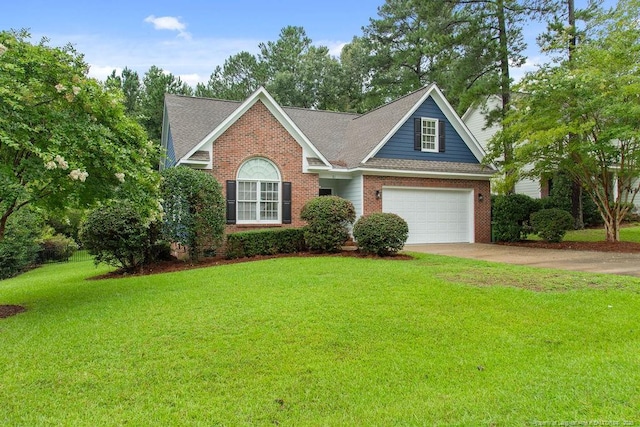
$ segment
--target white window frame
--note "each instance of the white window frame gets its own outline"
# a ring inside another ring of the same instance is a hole
[[[251,158],[244,162],[238,170],[236,181],[236,224],[282,224],[282,181],[280,172],[276,165],[268,159],[259,157],[260,158]],[[267,162],[273,167],[277,174],[277,180],[261,177],[241,177],[244,167],[255,160]],[[241,199],[240,195],[241,191],[242,183],[255,183],[256,187],[256,200]],[[263,219],[261,216],[261,207],[263,203],[275,203],[277,211],[277,219]],[[255,203],[255,215],[256,219],[241,219],[241,212],[240,208],[243,203]],[[276,184],[277,194],[276,199],[268,199],[262,200],[263,192],[262,188],[264,184]]]
[[[421,152],[439,152],[439,121],[440,120],[426,117],[421,117]],[[426,132],[427,128],[427,124],[432,123],[433,125],[434,134],[430,134]],[[426,145],[432,143],[434,148],[430,148]],[[433,136],[433,142],[427,139]]]

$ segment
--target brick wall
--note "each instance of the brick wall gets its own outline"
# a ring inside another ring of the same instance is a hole
[[[402,177],[380,176],[364,176],[364,214],[382,211],[382,200],[375,197],[376,190],[382,190],[382,186],[399,186],[433,188],[447,188],[472,189],[474,193],[474,206],[475,242],[480,243],[487,243],[491,242],[491,224],[490,181],[451,179],[413,178]],[[483,195],[483,201],[478,201],[478,193]]]
[[[258,101],[214,142],[212,151],[213,165],[211,173],[220,183],[223,187],[223,193],[226,198],[226,180],[235,180],[239,168],[247,160],[254,157],[262,157],[270,160],[278,167],[283,182],[292,182],[292,224],[283,226],[299,227],[305,224],[300,219],[300,211],[307,200],[318,195],[319,183],[318,175],[302,173],[302,149],[297,142],[270,112],[262,102]],[[250,229],[275,227],[273,225],[227,225],[226,233]]]

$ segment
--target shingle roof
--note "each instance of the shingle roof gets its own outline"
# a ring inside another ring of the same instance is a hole
[[[427,86],[394,101],[377,108],[363,115],[289,107],[281,108],[285,113],[322,155],[336,168],[354,168],[363,166],[382,169],[448,171],[491,174],[491,170],[476,164],[445,162],[430,162],[415,160],[401,160],[373,158],[363,164],[363,160],[372,152],[432,87]],[[243,104],[235,101],[191,97],[169,94],[164,97],[176,158],[180,160],[238,109]],[[308,162],[312,167],[324,165],[322,160],[309,157]]]
[[[397,170],[405,170],[431,172],[437,172],[455,174],[482,174],[491,175],[496,172],[492,169],[480,164],[437,161],[409,160],[402,159],[371,158],[366,162],[359,165],[363,167],[374,169]]]

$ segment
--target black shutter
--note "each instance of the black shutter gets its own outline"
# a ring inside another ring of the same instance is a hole
[[[415,118],[414,121],[414,150],[421,151],[422,149],[422,122],[421,118]]]
[[[445,121],[439,119],[438,123],[439,147],[438,151],[441,152],[445,152]]]
[[[226,224],[236,224],[236,181],[232,180],[228,180],[226,183]]]
[[[291,201],[292,191],[291,182],[282,182],[282,224],[291,224],[292,220],[291,213]]]

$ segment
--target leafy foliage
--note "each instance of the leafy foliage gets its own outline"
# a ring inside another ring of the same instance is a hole
[[[101,262],[127,270],[132,270],[143,265],[149,257],[153,234],[153,230],[146,218],[131,203],[125,202],[120,203],[94,209],[88,216],[82,226],[80,236],[83,245],[94,257],[96,265]]]
[[[541,67],[537,72],[527,75],[517,89],[524,95],[515,100],[515,108],[510,110],[502,135],[516,142],[513,161],[504,165],[509,169],[531,176],[549,174],[559,169],[565,171],[578,182],[596,205],[604,221],[608,241],[618,241],[620,225],[640,189],[638,178],[640,174],[640,71],[637,65],[640,61],[640,29],[637,18],[640,0],[621,0],[611,14],[601,14],[596,20],[589,38],[574,48],[571,60]],[[524,172],[526,164],[534,166]]]
[[[291,228],[274,229],[234,233],[227,236],[226,253],[227,258],[232,258],[252,257],[258,255],[271,255],[281,253],[293,253],[302,251],[306,249],[303,229]]]
[[[567,211],[561,209],[553,208],[551,209],[543,209],[536,212],[532,213],[530,218],[533,231],[546,241],[551,242],[560,242],[568,230],[573,229],[574,222],[571,214]]]
[[[220,184],[210,175],[204,172],[184,167],[177,167],[164,170],[162,174],[161,194],[164,213],[163,226],[163,233],[166,239],[189,247],[190,258],[196,260],[206,252],[215,251],[221,244],[224,231],[225,219],[225,204]]]
[[[335,196],[321,196],[312,199],[305,204],[301,212],[301,218],[309,223],[304,228],[304,235],[307,246],[312,250],[322,252],[338,252],[340,248],[349,238],[349,226],[355,219],[355,210],[353,204],[348,200]]]
[[[41,215],[29,209],[24,209],[12,216],[7,223],[5,238],[0,241],[0,280],[17,275],[36,262],[40,248],[37,242],[43,225],[43,220]]]
[[[402,249],[408,237],[408,226],[405,220],[396,214],[388,213],[374,213],[360,218],[356,222],[353,229],[353,234],[360,250],[365,253],[372,253],[381,256],[383,256],[395,253]]]
[[[499,195],[492,197],[492,218],[493,234],[496,241],[517,241],[525,238],[531,230],[528,222],[531,214],[539,209],[539,201],[523,194],[511,194],[507,195]]]
[[[87,65],[73,47],[55,48],[47,46],[45,40],[36,45],[28,43],[29,33],[23,32],[0,32],[0,159],[0,241],[8,218],[27,205],[37,205],[45,208],[62,210],[74,206],[86,206],[96,201],[111,198],[122,185],[130,185],[140,191],[154,188],[157,178],[149,168],[149,158],[155,150],[148,142],[145,132],[136,122],[125,115],[120,95],[104,89],[98,82],[87,77]]]
[[[71,238],[58,233],[48,238],[44,239],[40,245],[39,260],[40,262],[53,261],[67,261],[78,249],[78,244]]]
[[[541,207],[547,209],[556,208],[571,212],[572,206],[572,185],[573,183],[568,174],[562,172],[558,172],[553,175],[552,181],[552,185],[549,196],[541,199]],[[591,198],[583,192],[581,196],[583,215],[583,222],[584,226],[602,225],[602,218]]]

